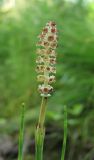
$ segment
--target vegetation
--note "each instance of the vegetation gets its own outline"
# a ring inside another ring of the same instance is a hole
[[[59,33],[59,42],[57,52],[57,80],[54,86],[55,90],[54,94],[49,100],[46,117],[46,131],[44,151],[44,160],[60,159],[61,148],[62,144],[63,122],[64,117],[63,110],[65,105],[67,106],[68,116],[68,135],[66,155],[66,160],[75,160],[75,155],[77,160],[93,160],[94,156],[94,83],[94,13],[94,3],[85,3],[84,0],[75,0],[75,3],[62,0],[46,0],[48,1],[41,0],[23,1],[19,0],[15,8],[6,11],[2,10],[0,12],[0,154],[0,158],[12,160],[17,159],[17,154],[19,130],[20,112],[20,105],[24,102],[26,107],[25,112],[26,112],[25,119],[25,131],[24,154],[26,160],[34,159],[34,142],[35,126],[37,122],[39,111],[40,98],[37,92],[37,85],[35,67],[37,36],[44,25],[50,20],[52,20],[56,22]],[[7,147],[2,147],[4,142]]]

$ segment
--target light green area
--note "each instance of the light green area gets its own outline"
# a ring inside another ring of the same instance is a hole
[[[83,4],[83,0],[77,0],[77,3],[69,3],[62,0],[35,0],[23,2],[19,0],[19,4],[14,8],[6,12],[0,11],[0,134],[4,133],[9,134],[13,133],[18,130],[19,124],[20,106],[23,101],[26,105],[26,125],[27,127],[26,132],[31,135],[34,135],[35,132],[34,127],[38,119],[39,109],[41,101],[40,97],[37,91],[36,73],[35,70],[36,66],[35,62],[36,56],[36,44],[38,40],[37,36],[41,33],[42,29],[49,20],[55,21],[57,25],[59,38],[57,52],[57,80],[54,86],[55,90],[53,96],[49,99],[47,112],[46,117],[46,125],[48,129],[52,126],[52,130],[50,134],[51,138],[50,142],[53,147],[53,150],[47,149],[51,153],[45,153],[45,160],[48,155],[52,153],[55,160],[58,156],[54,148],[57,143],[62,140],[63,126],[63,106],[66,105],[68,109],[68,140],[67,157],[71,157],[72,160],[75,160],[75,154],[77,159],[93,159],[94,135],[94,5],[93,3],[86,5]],[[58,153],[58,147],[57,150]]]

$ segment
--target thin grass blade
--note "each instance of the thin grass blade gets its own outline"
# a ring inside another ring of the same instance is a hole
[[[25,107],[24,103],[22,103],[21,110],[21,116],[20,129],[19,138],[19,142],[18,155],[18,160],[23,160],[23,149],[24,135],[24,125],[25,121],[24,123],[25,111]]]
[[[65,153],[66,149],[67,135],[67,108],[68,107],[64,106],[64,131],[63,144],[62,149],[61,160],[65,160]]]

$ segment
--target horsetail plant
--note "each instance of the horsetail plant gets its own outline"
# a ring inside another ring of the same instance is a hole
[[[53,87],[50,85],[55,82],[56,66],[56,52],[55,52],[57,45],[57,31],[55,22],[50,21],[50,22],[46,24],[45,28],[43,28],[42,33],[38,36],[39,38],[39,42],[36,44],[40,47],[37,50],[37,56],[38,54],[36,61],[37,65],[36,70],[38,74],[37,79],[39,82],[38,90],[42,98],[42,101],[40,111],[39,119],[36,131],[35,139],[36,145],[36,152],[35,159],[38,160],[42,160],[43,158],[43,147],[45,132],[44,124],[45,118],[46,107],[47,103],[48,97],[50,97],[52,92],[53,92]]]
[[[21,117],[20,124],[20,129],[19,138],[19,142],[18,155],[18,160],[23,160],[23,150],[24,136],[24,128],[25,122],[24,118],[25,114],[25,105],[26,104],[22,103],[21,108],[21,114],[20,119]]]
[[[63,143],[62,147],[61,160],[64,160],[65,158],[66,145],[67,139],[67,108],[68,107],[64,106],[64,130]]]
[[[55,51],[57,47],[57,42],[58,38],[57,33],[56,23],[52,21],[51,21],[46,24],[46,25],[43,29],[41,34],[37,37],[39,37],[39,41],[36,45],[40,47],[37,50],[37,57],[36,61],[37,65],[36,70],[38,74],[37,77],[38,82],[40,83],[38,87],[38,90],[42,98],[38,123],[35,136],[35,145],[36,149],[35,160],[42,160],[43,158],[43,148],[45,132],[44,121],[45,123],[45,117],[46,107],[48,99],[48,97],[50,97],[53,91],[52,82],[53,84],[56,80],[55,73],[56,75],[56,51]],[[65,105],[64,108],[64,134],[62,150],[61,159],[62,160],[66,159],[65,158],[66,143],[67,137],[67,110]]]
[[[36,61],[37,65],[36,70],[38,74],[37,77],[38,82],[40,83],[38,87],[38,90],[42,98],[42,100],[40,110],[39,118],[35,134],[35,160],[43,160],[43,148],[45,133],[45,127],[44,127],[46,108],[48,99],[51,95],[53,91],[52,82],[53,84],[56,80],[55,76],[56,72],[56,51],[55,51],[57,47],[57,39],[58,39],[56,26],[55,22],[51,21],[46,24],[45,28],[43,28],[42,33],[37,37],[39,37],[39,41],[36,45],[40,47],[37,50],[37,57]],[[21,117],[20,131],[19,138],[19,147],[18,156],[18,160],[23,160],[23,151],[24,133],[24,120],[25,108],[24,103],[22,104]],[[62,149],[61,160],[64,160],[65,158],[66,143],[67,137],[67,109],[65,105],[64,108],[64,133],[63,144]]]

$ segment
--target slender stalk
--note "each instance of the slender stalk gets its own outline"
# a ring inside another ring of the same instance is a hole
[[[47,97],[42,97],[41,107],[40,108],[40,112],[38,124],[41,128],[42,127],[44,126],[45,116],[46,109],[47,101]]]
[[[19,139],[19,143],[18,156],[18,160],[22,160],[23,158],[23,148],[24,134],[24,117],[25,111],[25,107],[24,103],[22,103],[21,110],[21,115],[20,128]]]
[[[43,160],[43,146],[44,142],[45,130],[46,129],[37,127],[35,137],[35,149],[36,151],[35,156],[35,160]]]
[[[66,145],[67,139],[67,108],[68,107],[64,106],[64,133],[63,144],[62,149],[61,160],[64,160],[65,158]]]
[[[38,124],[35,135],[35,148],[36,152],[35,156],[35,160],[42,160],[43,158],[43,146],[44,142],[45,130],[44,126],[45,116],[47,102],[47,98],[44,97],[43,96],[41,105],[40,110],[39,119]]]

